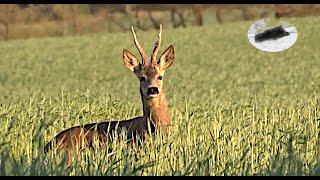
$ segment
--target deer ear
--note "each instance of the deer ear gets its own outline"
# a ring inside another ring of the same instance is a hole
[[[126,67],[130,69],[130,70],[134,72],[136,70],[134,69],[140,67],[139,64],[140,64],[135,56],[127,50],[125,48],[123,51],[123,60],[125,64]]]
[[[159,61],[158,62],[158,63],[163,70],[166,70],[168,68],[173,64],[175,55],[175,51],[173,45],[170,45],[164,52],[160,57]]]

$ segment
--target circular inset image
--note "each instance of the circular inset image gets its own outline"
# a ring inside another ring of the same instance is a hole
[[[255,21],[251,26],[248,31],[248,38],[250,43],[255,47],[260,50],[270,52],[278,52],[283,51],[289,48],[296,42],[298,35],[296,27],[292,26],[285,22],[283,22],[279,25],[271,27],[268,26],[268,19],[260,19],[262,20]]]

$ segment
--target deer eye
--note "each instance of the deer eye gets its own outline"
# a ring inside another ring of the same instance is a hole
[[[158,76],[158,80],[162,80],[163,77],[162,76]]]
[[[140,81],[145,81],[145,77],[140,77]]]

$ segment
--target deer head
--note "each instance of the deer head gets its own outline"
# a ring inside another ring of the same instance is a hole
[[[143,98],[148,99],[153,99],[158,97],[162,94],[163,90],[163,80],[164,72],[172,65],[174,60],[175,52],[173,45],[170,45],[162,54],[158,60],[157,56],[161,43],[162,27],[160,24],[160,31],[158,35],[158,39],[156,43],[152,54],[150,59],[148,59],[146,54],[144,50],[138,41],[138,40],[133,27],[132,28],[132,32],[135,44],[141,56],[141,64],[138,60],[132,53],[125,49],[123,51],[123,59],[126,66],[128,68],[135,73],[135,74],[140,81],[140,88]]]

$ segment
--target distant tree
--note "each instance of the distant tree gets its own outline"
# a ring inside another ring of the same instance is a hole
[[[16,13],[19,11],[20,7],[14,4],[3,4],[1,5],[0,6],[0,25],[1,23],[3,27],[4,25],[5,31],[4,29],[3,39],[8,41],[10,33],[11,29],[11,25],[15,23],[15,19]]]
[[[70,29],[72,34],[79,35],[80,33],[78,21],[79,12],[79,8],[80,6],[75,4],[69,5],[71,4],[60,4],[58,5],[54,5],[53,10],[55,14],[56,14],[58,19],[61,19],[64,23],[64,35],[66,35],[68,34]]]

